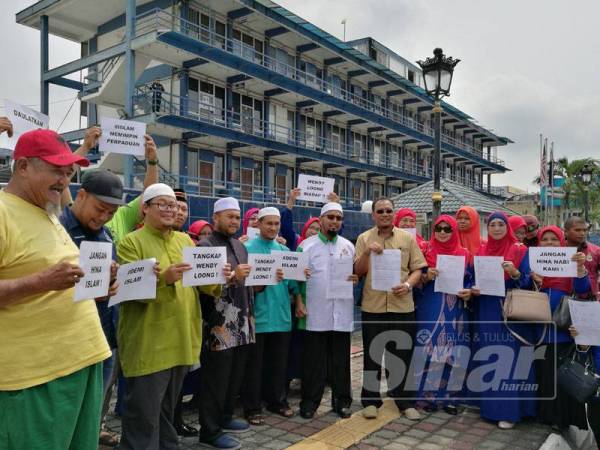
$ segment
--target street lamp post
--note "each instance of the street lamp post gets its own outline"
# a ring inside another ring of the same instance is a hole
[[[434,100],[434,144],[433,167],[433,178],[434,186],[432,196],[433,207],[432,212],[432,220],[435,220],[441,213],[441,209],[442,195],[440,187],[441,169],[441,98],[450,95],[450,88],[452,80],[454,68],[460,60],[444,56],[442,48],[437,48],[433,50],[434,58],[426,58],[426,60],[417,62],[422,70],[426,91]]]
[[[587,225],[589,222],[589,185],[591,184],[594,167],[587,161],[582,168],[581,173],[581,180],[583,185],[584,195],[584,219]]]

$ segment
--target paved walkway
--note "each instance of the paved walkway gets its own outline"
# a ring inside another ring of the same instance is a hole
[[[362,373],[362,351],[359,334],[355,334],[353,341],[352,371],[354,403],[352,407],[353,417],[342,421],[331,411],[330,390],[326,390],[321,406],[312,420],[305,420],[298,416],[287,419],[266,412],[266,426],[254,427],[246,433],[237,435],[241,440],[243,449],[271,449],[275,450],[287,448],[302,450],[312,449],[319,450],[348,448],[364,450],[381,448],[393,450],[410,449],[435,450],[448,449],[487,449],[492,450],[506,449],[515,450],[540,448],[551,432],[550,428],[533,422],[523,422],[511,430],[499,430],[495,424],[481,419],[476,408],[467,409],[456,417],[439,411],[425,416],[417,423],[400,416],[393,402],[386,401],[377,420],[365,420],[360,413],[359,397]],[[186,438],[181,440],[181,449],[199,449],[196,438]],[[298,412],[299,391],[291,391],[289,398],[290,406]],[[112,431],[120,432],[120,419],[110,415],[108,425]],[[195,411],[185,412],[185,421],[197,426],[198,419]]]

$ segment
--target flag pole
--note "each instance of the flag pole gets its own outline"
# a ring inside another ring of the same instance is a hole
[[[549,167],[550,167],[549,175],[550,197],[550,209],[551,215],[549,220],[554,221],[555,217],[554,216],[554,191],[553,193],[554,187],[554,160],[553,151],[554,143],[552,140],[550,147]]]

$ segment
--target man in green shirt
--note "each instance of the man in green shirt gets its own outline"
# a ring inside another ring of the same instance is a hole
[[[182,248],[194,245],[189,235],[172,230],[178,207],[173,189],[163,183],[157,183],[147,188],[142,195],[142,209],[145,216],[144,227],[123,237],[118,247],[118,257],[122,264],[149,258],[156,258],[159,270],[156,298],[121,303],[118,330],[119,355],[122,369],[127,382],[127,392],[124,401],[121,450],[154,449],[169,450],[178,448],[178,438],[173,423],[174,409],[186,374],[191,366],[198,362],[201,348],[201,332],[202,320],[196,288],[183,286],[181,281],[184,272],[191,269],[190,265],[182,262]],[[202,286],[202,291],[215,296],[220,295],[220,285]],[[226,278],[230,276],[230,266],[226,265],[224,270]]]
[[[281,281],[276,285],[254,287],[255,297],[254,307],[256,332],[256,343],[250,348],[242,392],[242,401],[246,417],[250,424],[257,425],[264,424],[264,418],[261,414],[261,398],[265,398],[268,410],[284,417],[292,417],[294,413],[287,403],[286,382],[288,353],[291,336],[291,311],[290,294],[301,301],[297,282],[292,280],[283,280],[283,269],[278,269],[277,276]],[[260,236],[245,243],[249,254],[269,254],[273,251],[290,251],[287,247],[276,241],[280,226],[280,211],[273,207],[265,207],[258,212],[258,227],[260,231]]]

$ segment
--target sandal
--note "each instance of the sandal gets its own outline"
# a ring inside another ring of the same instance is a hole
[[[295,414],[293,410],[289,407],[282,407],[278,409],[267,409],[271,412],[279,415],[286,418],[290,418],[294,416]]]
[[[258,413],[256,414],[252,414],[247,416],[246,419],[250,425],[256,426],[260,426],[265,425],[265,419],[263,415]]]
[[[118,435],[102,430],[101,432],[100,430],[99,440],[99,444],[104,446],[111,447],[116,447],[119,443]]]

